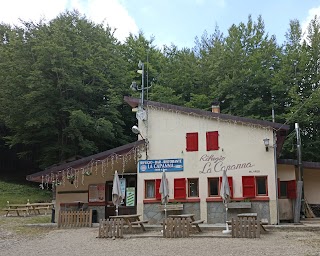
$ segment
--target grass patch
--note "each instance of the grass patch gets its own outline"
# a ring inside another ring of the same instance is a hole
[[[43,190],[33,184],[20,184],[4,181],[0,181],[0,210],[6,207],[8,201],[13,204],[23,204],[27,203],[28,198],[30,202],[30,203],[41,202],[50,202],[52,199],[52,191],[50,190]]]

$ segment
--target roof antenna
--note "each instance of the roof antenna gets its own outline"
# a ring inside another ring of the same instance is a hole
[[[149,49],[147,49],[147,70],[146,74],[147,84],[147,101],[148,99],[148,88],[149,90],[148,81],[148,77],[149,63]]]

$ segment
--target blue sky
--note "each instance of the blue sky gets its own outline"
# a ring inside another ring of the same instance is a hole
[[[67,9],[71,10],[76,9],[98,24],[104,22],[117,29],[116,35],[121,41],[130,33],[137,34],[139,30],[143,31],[147,38],[154,36],[156,45],[161,46],[164,44],[169,45],[172,43],[180,47],[193,47],[195,36],[201,37],[205,30],[211,35],[214,31],[216,24],[225,35],[232,24],[238,24],[241,22],[246,22],[250,13],[255,21],[260,14],[265,22],[266,31],[271,35],[275,34],[279,44],[283,43],[291,19],[298,19],[305,29],[312,17],[317,14],[320,16],[320,0],[198,0],[27,0],[9,0],[11,1],[0,0],[0,22],[13,23],[17,23],[18,19],[38,21],[41,17],[50,20]]]

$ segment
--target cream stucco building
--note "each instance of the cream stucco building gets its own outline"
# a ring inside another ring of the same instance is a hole
[[[94,209],[96,219],[106,218],[115,214],[112,202],[112,182],[115,171],[119,172],[123,191],[126,197],[119,209],[120,214],[139,213],[152,224],[161,222],[164,216],[161,205],[159,187],[162,171],[165,170],[168,182],[170,205],[183,207],[178,212],[195,214],[197,219],[201,219],[208,223],[225,223],[225,207],[219,194],[220,190],[222,171],[226,169],[231,192],[231,200],[228,213],[229,218],[244,212],[257,212],[260,218],[271,224],[279,223],[279,220],[291,220],[295,194],[290,188],[297,178],[295,163],[288,161],[277,162],[277,158],[284,142],[289,126],[271,122],[222,114],[215,108],[213,112],[150,101],[145,101],[143,112],[138,98],[125,97],[125,101],[135,110],[138,106],[137,123],[140,133],[136,142],[67,163],[52,166],[41,172],[28,176],[27,180],[39,182],[44,186],[55,188],[56,216],[61,209]],[[305,172],[305,182],[311,185],[305,188],[309,203],[320,204],[319,200],[315,193],[319,193],[319,165],[309,165]],[[269,140],[269,146],[265,146],[264,140]]]

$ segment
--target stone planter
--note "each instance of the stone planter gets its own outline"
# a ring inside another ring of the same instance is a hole
[[[167,204],[166,206],[166,210],[169,211],[176,211],[174,210],[178,211],[179,209],[179,211],[183,210],[183,204]],[[160,205],[159,207],[161,211],[164,211],[165,207],[165,205]]]
[[[243,208],[251,208],[251,202],[231,202],[227,204],[227,207],[231,209],[234,208],[238,208],[236,209]]]

